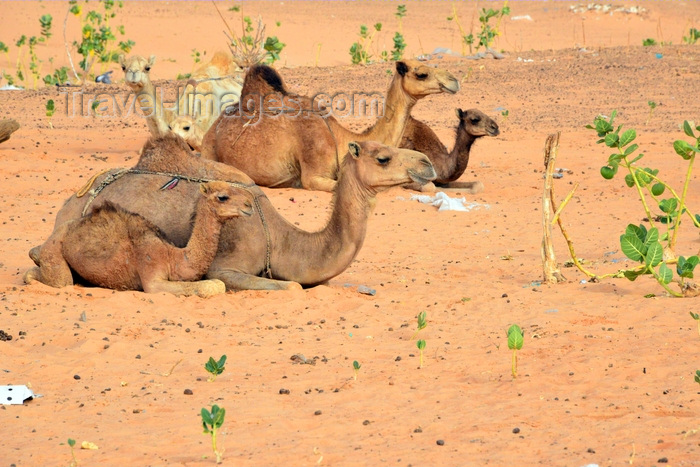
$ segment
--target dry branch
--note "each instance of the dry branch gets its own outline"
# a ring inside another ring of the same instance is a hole
[[[0,143],[1,143],[9,139],[12,133],[19,129],[20,125],[16,120],[12,119],[4,119],[0,121]]]
[[[559,144],[559,139],[560,133],[547,136],[544,152],[545,175],[544,184],[544,190],[542,203],[543,219],[543,238],[541,250],[543,264],[544,280],[549,283],[554,283],[563,282],[566,280],[559,270],[552,241],[552,221],[553,209],[552,205],[553,193],[553,179],[554,165]]]

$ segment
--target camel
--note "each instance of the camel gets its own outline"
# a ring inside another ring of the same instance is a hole
[[[340,168],[338,181],[333,197],[333,210],[326,227],[314,233],[297,228],[278,213],[260,188],[246,175],[236,168],[196,157],[182,139],[173,134],[147,141],[137,164],[132,170],[118,169],[98,176],[65,203],[57,215],[55,230],[110,201],[146,218],[160,229],[171,243],[180,247],[187,242],[191,232],[189,220],[192,214],[197,184],[202,179],[226,180],[249,191],[254,197],[255,212],[251,217],[226,220],[223,226],[216,255],[206,275],[207,279],[218,279],[224,282],[227,290],[258,289],[296,289],[325,282],[344,271],[356,256],[364,241],[369,216],[378,192],[393,186],[400,186],[410,182],[427,183],[437,176],[427,156],[416,151],[393,148],[374,142],[352,142]],[[34,247],[29,256],[39,264],[44,247]]]
[[[147,117],[147,123],[150,133],[154,136],[161,136],[172,131],[177,133],[187,141],[195,141],[190,133],[195,131],[203,134],[217,118],[222,108],[238,102],[242,85],[239,76],[240,70],[230,57],[225,52],[218,52],[213,55],[211,60],[195,70],[190,77],[184,90],[178,99],[178,103],[174,110],[163,106],[161,98],[150,80],[150,71],[155,63],[156,55],[151,55],[148,60],[140,56],[125,57],[120,54],[119,61],[125,76],[125,82],[136,95],[142,111]]]
[[[447,188],[459,188],[473,194],[483,191],[483,183],[478,181],[472,182],[456,182],[466,169],[469,161],[471,147],[477,139],[486,136],[497,136],[500,132],[497,123],[478,109],[460,110],[456,110],[459,121],[456,131],[455,143],[452,151],[448,151],[434,132],[424,123],[411,117],[407,123],[403,138],[399,147],[409,149],[416,150],[425,154],[429,157],[437,173],[437,179],[433,182],[420,187],[410,183],[407,188],[423,191],[435,191],[436,187]]]
[[[88,216],[62,224],[41,249],[38,266],[27,271],[23,279],[29,284],[36,280],[54,287],[73,286],[73,272],[90,283],[102,287],[120,290],[142,290],[148,293],[168,292],[177,295],[190,295],[209,296],[225,292],[225,284],[217,279],[199,280],[206,272],[216,253],[221,227],[224,221],[241,215],[250,216],[252,212],[251,197],[249,193],[222,181],[214,181],[200,184],[201,196],[196,206],[191,235],[185,248],[178,248],[164,240],[163,235],[156,226],[138,214],[131,213],[109,202],[103,204]]]
[[[336,176],[345,154],[344,150],[350,141],[375,141],[394,147],[399,145],[411,110],[418,100],[429,95],[443,92],[456,93],[460,84],[450,73],[413,60],[396,61],[396,72],[387,91],[384,116],[362,133],[354,133],[344,127],[331,115],[332,109],[317,108],[315,101],[308,98],[285,112],[279,112],[271,116],[267,115],[269,107],[259,105],[251,111],[244,105],[229,107],[223,112],[205,135],[201,147],[202,157],[235,166],[250,176],[258,185],[272,187],[300,187],[313,190],[332,191],[336,183]],[[247,74],[244,83],[243,99],[245,104],[249,103],[247,89],[257,91],[258,99],[271,93],[278,95],[277,102],[283,100],[286,89],[278,75],[271,69],[268,73],[254,76],[263,78],[252,84],[247,83],[251,75]],[[307,112],[305,102],[312,102],[315,108]],[[268,80],[276,74],[274,84]]]

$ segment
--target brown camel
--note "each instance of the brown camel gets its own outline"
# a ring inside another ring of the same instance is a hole
[[[97,286],[119,290],[142,290],[148,293],[168,292],[177,295],[191,295],[208,296],[225,292],[225,285],[217,279],[199,280],[206,272],[216,253],[221,227],[224,221],[242,215],[249,216],[253,213],[250,193],[222,181],[213,181],[199,185],[202,195],[197,203],[191,237],[184,248],[178,248],[166,241],[157,227],[140,215],[128,212],[109,202],[103,204],[88,216],[65,223],[58,227],[41,249],[38,265],[25,273],[24,280],[28,284],[36,280],[54,287],[73,285],[73,272],[88,282]]]
[[[456,131],[455,143],[452,151],[448,151],[434,132],[424,123],[411,117],[406,127],[400,147],[419,151],[427,155],[430,159],[437,173],[437,178],[433,183],[429,183],[420,187],[413,183],[406,187],[423,191],[435,191],[436,187],[447,188],[457,188],[465,190],[470,193],[477,193],[483,191],[483,185],[480,181],[470,182],[456,182],[464,172],[468,165],[471,147],[477,139],[486,136],[497,136],[500,132],[497,123],[478,109],[460,110],[456,110],[459,121]]]
[[[150,71],[155,63],[156,55],[151,55],[148,60],[140,56],[125,57],[120,55],[120,64],[125,74],[125,82],[136,95],[141,109],[146,116],[149,130],[153,136],[160,136],[172,131],[183,137],[187,142],[198,141],[192,138],[195,133],[204,134],[218,116],[222,108],[238,102],[242,84],[240,77],[240,70],[227,53],[217,51],[209,62],[203,64],[193,72],[178,100],[176,109],[163,107],[161,96],[156,90],[150,79]]]
[[[0,122],[0,143],[1,143],[9,139],[12,133],[18,130],[20,126],[16,120],[12,119],[2,119]]]
[[[295,227],[277,212],[259,187],[253,185],[246,187],[254,196],[255,213],[251,217],[232,219],[224,222],[217,252],[206,278],[223,280],[228,290],[253,289],[290,289],[322,283],[341,273],[349,266],[361,247],[366,233],[367,221],[377,193],[387,187],[404,185],[412,180],[423,184],[435,178],[435,173],[427,156],[415,151],[388,147],[376,142],[349,143],[349,154],[340,167],[339,178],[333,198],[333,211],[326,227],[318,232],[308,232]],[[195,157],[184,142],[174,135],[146,142],[138,165],[130,171],[113,171],[95,178],[85,196],[73,195],[57,214],[55,230],[61,229],[62,225],[107,202],[113,202],[145,217],[163,231],[166,238],[177,246],[185,245],[192,230],[189,221],[193,211],[197,184],[191,182],[204,178],[226,180],[242,186],[253,181],[236,168]],[[29,256],[37,262],[43,251],[43,247],[34,247]]]
[[[460,84],[450,73],[413,60],[396,62],[396,72],[387,91],[384,115],[371,127],[359,134],[346,129],[331,114],[331,109],[315,108],[311,111],[305,111],[308,98],[288,111],[269,116],[269,106],[264,106],[261,113],[259,104],[250,111],[248,89],[252,89],[260,96],[267,96],[271,92],[284,95],[286,90],[279,75],[272,70],[252,85],[248,85],[249,74],[244,81],[243,105],[227,108],[204,136],[201,150],[203,158],[214,160],[235,166],[250,176],[259,185],[271,187],[300,187],[331,192],[336,184],[336,176],[349,141],[375,141],[394,147],[399,145],[411,110],[418,100],[431,94],[445,92],[456,93]],[[278,106],[282,98],[272,99]],[[275,82],[266,81],[275,75]]]

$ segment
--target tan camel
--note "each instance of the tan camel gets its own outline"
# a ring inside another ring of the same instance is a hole
[[[437,178],[433,183],[429,183],[420,187],[415,184],[409,184],[408,188],[424,191],[435,191],[436,187],[447,188],[459,188],[473,194],[483,191],[483,183],[479,181],[471,182],[456,182],[464,172],[468,165],[471,147],[477,139],[486,136],[497,136],[500,132],[496,122],[478,109],[460,110],[456,110],[459,121],[456,131],[455,143],[452,151],[448,151],[435,133],[424,123],[411,117],[406,127],[400,147],[419,151],[427,155],[430,159],[437,173]]]
[[[244,82],[243,105],[226,108],[206,134],[202,143],[202,157],[232,165],[246,173],[259,185],[271,187],[300,187],[331,192],[336,184],[336,175],[349,141],[376,141],[396,148],[400,142],[411,110],[418,100],[431,94],[445,92],[456,93],[460,84],[450,73],[413,60],[396,62],[396,72],[387,91],[384,114],[373,126],[358,134],[343,127],[331,114],[331,109],[314,108],[312,113],[305,110],[308,99],[286,111],[269,116],[269,106],[259,106],[260,96],[285,94],[286,90],[279,75],[269,67],[266,74],[246,75]],[[258,95],[249,100],[248,89],[252,89]],[[251,76],[258,81],[253,84],[246,83]],[[252,109],[246,104],[259,101]],[[273,99],[278,105],[282,98]]]
[[[411,182],[426,183],[436,176],[427,156],[415,151],[388,147],[376,142],[349,143],[349,154],[340,167],[339,178],[333,198],[333,211],[326,227],[317,232],[308,232],[295,227],[277,212],[259,187],[253,185],[247,188],[254,196],[255,213],[250,217],[225,221],[219,241],[219,247],[206,278],[223,280],[228,290],[253,289],[291,289],[323,283],[345,270],[356,256],[364,241],[369,214],[379,191],[392,186],[399,186]],[[130,172],[112,171],[96,178],[88,195],[71,197],[57,214],[55,229],[60,229],[64,223],[80,218],[84,210],[90,211],[107,202],[113,202],[145,217],[163,231],[169,241],[178,246],[186,244],[191,231],[189,220],[192,214],[197,184],[190,181],[197,178],[215,178],[241,184],[251,183],[251,179],[235,168],[196,157],[181,139],[172,136],[147,142],[138,165]],[[44,247],[34,247],[29,255],[36,263]],[[148,173],[180,170],[180,176]],[[111,184],[104,181],[109,177],[115,180]]]
[[[253,213],[250,193],[222,181],[214,181],[199,185],[202,195],[197,203],[191,237],[184,248],[178,248],[166,241],[157,227],[141,216],[126,211],[107,201],[88,216],[62,224],[51,236],[41,249],[38,265],[25,273],[24,280],[28,284],[36,280],[54,287],[73,286],[73,272],[88,282],[97,286],[119,290],[142,290],[148,293],[168,292],[177,295],[191,295],[208,296],[225,292],[225,285],[219,279],[199,280],[206,272],[216,253],[221,227],[225,220],[242,215],[249,216]]]
[[[238,102],[242,85],[240,70],[227,53],[218,52],[213,55],[212,59],[195,70],[190,77],[185,88],[178,98],[177,108],[163,107],[161,96],[156,90],[150,79],[150,71],[155,62],[155,55],[151,55],[148,60],[140,56],[125,57],[120,55],[120,64],[125,74],[125,82],[136,95],[142,111],[147,117],[147,124],[152,136],[160,136],[172,131],[182,136],[185,141],[201,144],[201,139],[193,139],[195,134],[204,134],[218,116],[222,108]]]

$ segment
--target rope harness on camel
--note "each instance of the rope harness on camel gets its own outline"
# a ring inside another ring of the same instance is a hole
[[[90,206],[95,199],[107,186],[128,174],[149,175],[166,176],[172,179],[162,186],[159,190],[173,189],[180,180],[196,183],[203,183],[210,182],[215,180],[169,173],[130,168],[132,169],[121,168],[111,172],[96,186],[90,189],[98,177],[107,171],[104,171],[90,178],[86,184],[76,193],[76,197],[80,198],[89,192],[89,197],[85,206],[82,212],[82,216],[86,215]],[[257,185],[248,185],[236,182],[225,181],[231,186],[245,190],[252,195],[255,208],[260,218],[264,232],[266,241],[266,252],[265,265],[261,275],[272,280],[271,261],[271,237],[268,225],[261,207],[259,199],[267,196],[263,192],[255,193],[251,189]]]

